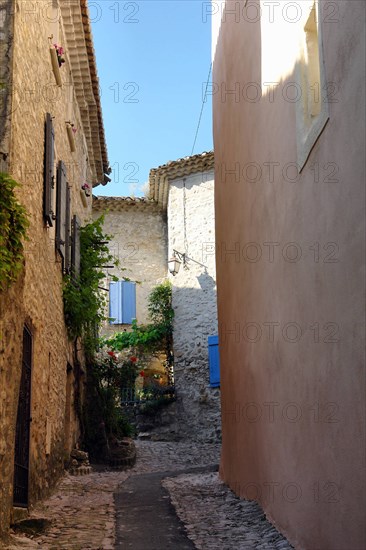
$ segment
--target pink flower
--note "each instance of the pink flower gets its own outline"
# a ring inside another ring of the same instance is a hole
[[[65,64],[65,59],[61,56],[64,54],[64,50],[63,47],[56,44],[53,44],[54,48],[56,49],[58,60],[59,67],[61,67],[64,62]]]
[[[58,46],[57,44],[54,44],[54,46],[57,51],[58,55],[62,56],[64,52],[64,50],[62,46]]]

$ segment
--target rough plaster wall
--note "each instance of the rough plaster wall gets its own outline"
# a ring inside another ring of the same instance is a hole
[[[162,214],[156,205],[152,204],[141,205],[132,203],[128,206],[124,206],[121,211],[110,210],[105,213],[104,232],[113,236],[110,245],[111,253],[120,260],[120,268],[117,267],[109,272],[119,278],[127,277],[133,280],[142,282],[136,285],[136,316],[139,323],[148,323],[147,308],[147,299],[152,289],[164,280],[167,271],[166,232],[166,223]],[[106,322],[102,330],[103,334],[109,334],[122,329],[122,325],[110,325]],[[93,218],[97,219],[102,213],[97,206],[93,212]],[[107,308],[106,315],[110,314]]]
[[[12,503],[14,437],[21,365],[21,348],[23,324],[27,322],[33,334],[33,355],[30,463],[30,503],[47,494],[63,471],[66,374],[67,362],[73,364],[72,350],[68,342],[63,315],[61,263],[54,246],[55,228],[45,229],[42,212],[43,188],[44,124],[46,111],[54,116],[55,140],[55,161],[64,160],[68,169],[68,179],[72,189],[72,213],[77,213],[83,223],[91,214],[91,198],[87,209],[83,206],[79,188],[85,180],[85,157],[82,141],[82,130],[78,108],[74,103],[71,109],[73,119],[78,129],[76,136],[77,151],[71,154],[66,132],[65,113],[70,112],[70,88],[65,83],[61,89],[56,86],[50,60],[48,37],[50,33],[49,25],[38,4],[34,4],[34,11],[30,12],[28,2],[16,2],[15,15],[12,134],[9,172],[23,187],[17,191],[19,199],[26,207],[30,215],[29,241],[25,244],[25,270],[22,277],[0,300],[2,331],[5,335],[0,363],[1,424],[0,429],[0,472],[1,486],[0,529],[7,529]],[[77,431],[76,417],[72,411],[71,442],[75,442]],[[64,83],[70,79],[68,62],[60,69]],[[61,34],[59,42],[67,48],[65,37]]]
[[[351,10],[346,2],[334,2],[332,22],[327,20],[329,4],[321,1],[326,79],[336,90],[330,109],[330,119],[299,176],[290,171],[286,180],[286,165],[297,162],[296,137],[296,104],[286,100],[285,86],[294,82],[294,73],[288,70],[277,87],[274,102],[267,93],[257,102],[216,94],[214,99],[215,187],[217,238],[217,270],[219,326],[222,368],[223,441],[221,472],[223,478],[241,497],[258,499],[268,515],[298,549],[340,550],[365,548],[364,512],[365,508],[365,473],[364,469],[365,409],[364,297],[365,267],[364,157],[365,145],[365,85],[363,76],[365,63],[364,2],[353,1]],[[240,84],[263,82],[262,64],[264,55],[260,24],[228,17],[222,25],[213,70],[213,81],[223,83],[228,91]],[[272,28],[285,22],[279,6]],[[259,178],[248,170],[249,162],[263,170]],[[295,46],[283,41],[285,51],[294,52]],[[232,172],[237,162],[240,169],[239,178]],[[269,171],[269,162],[274,170],[273,178]],[[287,23],[292,30],[297,24]],[[271,60],[281,62],[282,56]]]
[[[175,361],[174,365],[175,381],[178,399],[178,418],[181,434],[192,436],[198,440],[207,441],[218,440],[220,432],[220,408],[219,397],[220,391],[209,387],[209,373],[207,336],[217,334],[215,254],[214,183],[213,171],[201,174],[195,174],[170,182],[168,210],[168,225],[169,255],[171,256],[173,249],[186,254],[193,260],[188,260],[186,270],[182,265],[176,277],[170,276],[173,286],[173,307],[175,312],[174,327],[174,351]]]

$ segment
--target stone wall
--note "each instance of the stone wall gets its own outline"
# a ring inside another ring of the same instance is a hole
[[[40,3],[34,3],[34,9],[30,11],[28,2],[18,1],[13,5],[15,21],[14,44],[13,101],[8,171],[22,186],[16,193],[30,215],[29,239],[25,244],[25,266],[23,274],[15,284],[0,296],[1,331],[0,380],[0,532],[9,526],[12,507],[15,429],[21,369],[23,325],[28,325],[33,337],[30,462],[29,467],[29,505],[48,493],[62,472],[64,459],[78,438],[78,425],[76,411],[73,404],[76,387],[73,380],[80,375],[74,372],[68,376],[67,371],[76,368],[75,355],[68,339],[63,315],[61,258],[55,250],[55,227],[46,228],[43,217],[44,122],[47,111],[52,114],[55,133],[55,164],[61,159],[65,162],[71,187],[72,214],[77,214],[83,224],[91,215],[91,198],[85,207],[80,192],[81,185],[91,177],[79,108],[71,84],[70,59],[62,22],[58,28],[58,42],[66,48],[66,64],[60,69],[63,83],[62,87],[57,87],[51,67],[48,38],[53,31]],[[71,152],[66,130],[66,122],[71,119],[78,129],[75,136],[76,152]],[[65,443],[65,426],[68,439]]]
[[[108,272],[120,278],[127,277],[134,281],[140,281],[136,286],[136,316],[139,323],[148,323],[147,299],[152,289],[164,280],[167,270],[167,234],[165,218],[155,202],[145,199],[133,199],[126,197],[95,197],[93,201],[93,219],[98,218],[103,212],[105,216],[104,227],[104,232],[113,236],[110,245],[110,250],[120,262],[120,266]],[[105,323],[102,334],[111,334],[117,330],[128,329],[130,325],[112,325]]]
[[[0,172],[5,172],[7,169],[7,162],[9,147],[9,133],[10,123],[11,101],[11,70],[12,58],[13,36],[13,17],[12,0],[0,0]]]
[[[168,230],[169,256],[174,249],[189,256],[185,267],[181,266],[178,275],[170,277],[173,287],[173,307],[175,312],[174,325],[174,372],[177,397],[177,412],[181,435],[202,441],[215,441],[219,439],[221,426],[220,413],[220,389],[210,388],[209,381],[208,346],[207,336],[217,334],[216,279],[215,264],[214,171],[208,171],[169,181],[168,222]]]

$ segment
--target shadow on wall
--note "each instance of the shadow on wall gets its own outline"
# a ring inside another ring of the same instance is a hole
[[[211,335],[217,334],[217,313],[216,282],[207,272],[200,274],[197,279],[201,288],[175,287],[173,282],[173,290],[172,303],[175,314],[174,321],[174,351],[176,363],[183,364],[192,368],[198,368],[194,361],[205,362],[207,366],[206,373],[206,381],[200,380],[201,383],[208,383],[208,364],[207,337]]]
[[[217,334],[217,319],[216,286],[215,280],[207,273],[202,273],[197,278],[199,282],[200,288],[183,288],[173,287],[173,307],[175,312],[173,337],[174,355],[174,372],[179,422],[182,432],[187,431],[190,437],[197,438],[203,441],[216,441],[220,437],[221,429],[220,402],[220,389],[210,387],[210,375],[208,351],[208,336]]]

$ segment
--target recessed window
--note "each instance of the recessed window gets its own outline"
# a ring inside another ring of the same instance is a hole
[[[311,151],[324,128],[329,118],[329,112],[326,94],[327,89],[322,47],[321,31],[318,12],[318,2],[314,2],[308,18],[303,28],[301,58],[298,65],[297,76],[301,90],[301,100],[297,102],[296,107],[297,140],[298,162],[301,170],[304,166],[309,156]]]
[[[321,110],[321,103],[322,99],[320,91],[320,66],[319,45],[318,28],[315,4],[312,9],[308,20],[305,26],[305,39],[306,45],[305,52],[306,75],[307,79],[307,84],[309,91],[307,95],[308,102],[307,107],[307,115],[310,123],[314,117],[318,116]]]

